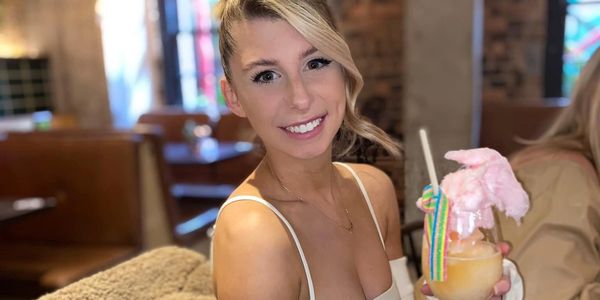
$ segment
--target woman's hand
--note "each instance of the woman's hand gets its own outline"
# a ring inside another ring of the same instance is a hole
[[[510,290],[511,286],[510,279],[508,275],[504,274],[500,280],[496,283],[493,289],[492,293],[488,299],[493,300],[501,300],[503,295],[504,295]],[[510,245],[506,243],[502,242],[497,244],[503,256],[506,257],[510,251]],[[431,289],[427,283],[428,282],[424,282],[420,289],[423,294],[429,296],[433,296]]]

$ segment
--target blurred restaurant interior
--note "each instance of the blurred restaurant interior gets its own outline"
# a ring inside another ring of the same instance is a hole
[[[55,290],[150,250],[165,245],[177,245],[209,255],[208,233],[220,205],[262,159],[249,122],[228,112],[218,83],[222,75],[218,44],[218,26],[212,13],[216,0],[0,0],[0,239],[0,299],[30,299]],[[600,1],[588,0],[329,0],[341,31],[366,82],[356,105],[359,112],[404,144],[403,160],[393,159],[378,148],[366,145],[345,160],[373,164],[390,175],[395,185],[404,229],[405,251],[417,266],[419,253],[409,241],[418,236],[420,214],[413,204],[427,179],[416,131],[426,125],[441,174],[457,166],[444,161],[442,155],[446,150],[482,146],[494,148],[506,156],[523,146],[514,137],[534,138],[569,101],[569,95],[580,68],[600,43]]]

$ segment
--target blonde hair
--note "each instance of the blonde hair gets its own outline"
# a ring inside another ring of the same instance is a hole
[[[593,161],[597,173],[600,175],[600,48],[598,48],[584,67],[577,80],[572,94],[571,103],[557,118],[547,131],[537,140],[532,142],[538,146],[546,146],[555,147],[580,151]]]
[[[367,139],[380,145],[390,154],[396,157],[400,157],[400,144],[392,139],[381,129],[360,117],[356,110],[356,99],[363,86],[363,80],[353,60],[348,46],[336,27],[331,13],[325,0],[220,0],[217,6],[217,16],[221,22],[219,31],[221,59],[226,79],[231,81],[229,65],[229,60],[235,50],[235,41],[232,35],[232,26],[239,21],[257,18],[273,18],[285,20],[301,34],[309,43],[342,66],[346,84],[346,101],[344,121],[333,143],[334,155],[338,158],[351,152],[359,137]]]

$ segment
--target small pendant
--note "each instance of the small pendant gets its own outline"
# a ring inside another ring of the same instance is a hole
[[[348,228],[344,227],[341,227],[344,229],[350,232],[351,234],[353,231],[353,223],[350,217],[350,213],[349,213],[348,209],[344,208],[346,215],[347,218],[350,224]]]
[[[353,224],[350,220],[350,224],[349,228],[343,228],[345,229],[351,233],[353,233]]]

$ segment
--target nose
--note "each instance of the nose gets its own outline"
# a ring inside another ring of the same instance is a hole
[[[288,99],[291,108],[300,111],[305,111],[309,109],[312,101],[306,82],[302,78],[298,76],[299,77],[291,78],[288,84],[289,86]]]

